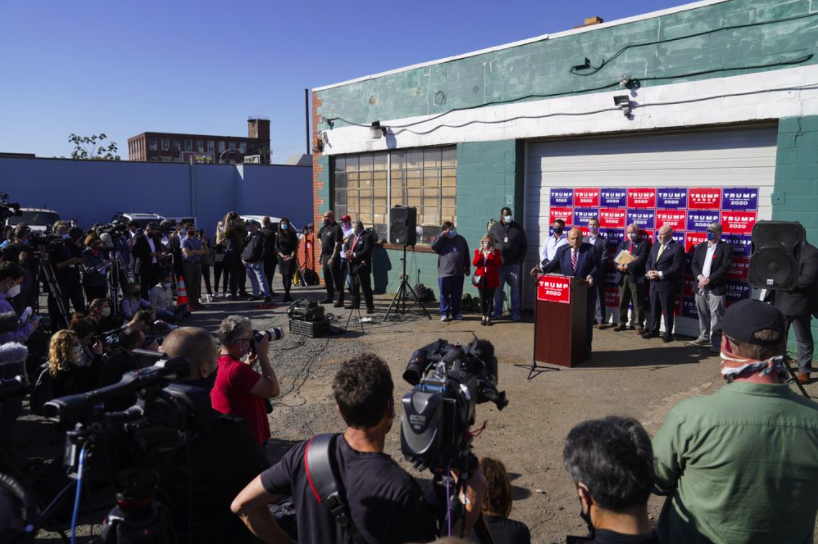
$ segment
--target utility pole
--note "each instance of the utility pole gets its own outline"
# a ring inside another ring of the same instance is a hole
[[[310,143],[311,139],[310,128],[310,123],[309,100],[309,89],[305,89],[305,116],[306,138],[306,152],[309,156],[311,153],[311,148]]]

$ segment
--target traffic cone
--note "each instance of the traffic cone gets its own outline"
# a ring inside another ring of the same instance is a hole
[[[183,276],[180,275],[178,279],[177,288],[177,308],[185,304],[189,304],[188,296],[187,295],[184,281]]]

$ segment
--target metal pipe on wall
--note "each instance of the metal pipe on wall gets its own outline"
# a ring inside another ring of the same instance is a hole
[[[309,89],[305,89],[305,120],[306,150],[306,154],[309,155],[311,154],[311,148],[310,143],[311,139],[310,128],[309,96]]]

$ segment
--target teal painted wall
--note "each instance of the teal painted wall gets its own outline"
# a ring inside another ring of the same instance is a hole
[[[818,115],[809,117],[787,118],[780,120],[779,127],[775,187],[773,197],[773,220],[788,221],[798,221],[806,228],[808,241],[813,245],[818,245]],[[813,336],[818,338],[818,323],[813,320]],[[790,349],[795,350],[794,333],[790,339]]]
[[[319,185],[318,192],[318,198],[321,203],[318,207],[318,216],[316,216],[316,225],[320,224],[318,217],[331,209],[332,204],[330,178],[330,166],[331,162],[329,156],[321,156],[316,159],[319,166],[317,176],[317,180]]]
[[[811,0],[734,0],[727,2],[650,19],[519,46],[318,91],[320,100],[319,115],[329,118],[341,118],[357,123],[367,124],[373,121],[419,116],[513,100],[539,99],[548,96],[619,89],[618,77],[627,73],[644,87],[722,77],[816,63],[817,57],[797,62],[814,53],[818,35],[818,12],[810,14]],[[585,77],[569,74],[571,67],[581,63],[586,56],[595,67],[607,58],[609,63],[596,74]],[[627,45],[628,49],[614,59],[615,53]],[[336,121],[334,127],[346,126],[343,121]],[[801,17],[784,23],[773,21]],[[326,129],[329,125],[321,123],[317,128]]]

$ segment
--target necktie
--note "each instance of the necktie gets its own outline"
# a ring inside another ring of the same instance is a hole
[[[571,263],[573,271],[576,272],[577,266],[577,250],[573,248],[572,252]]]
[[[666,245],[664,244],[662,244],[659,251],[657,257],[657,261],[660,257],[661,259],[662,254],[664,251],[666,247]]]
[[[633,242],[631,242],[629,247],[628,252],[632,254],[633,252]]]

